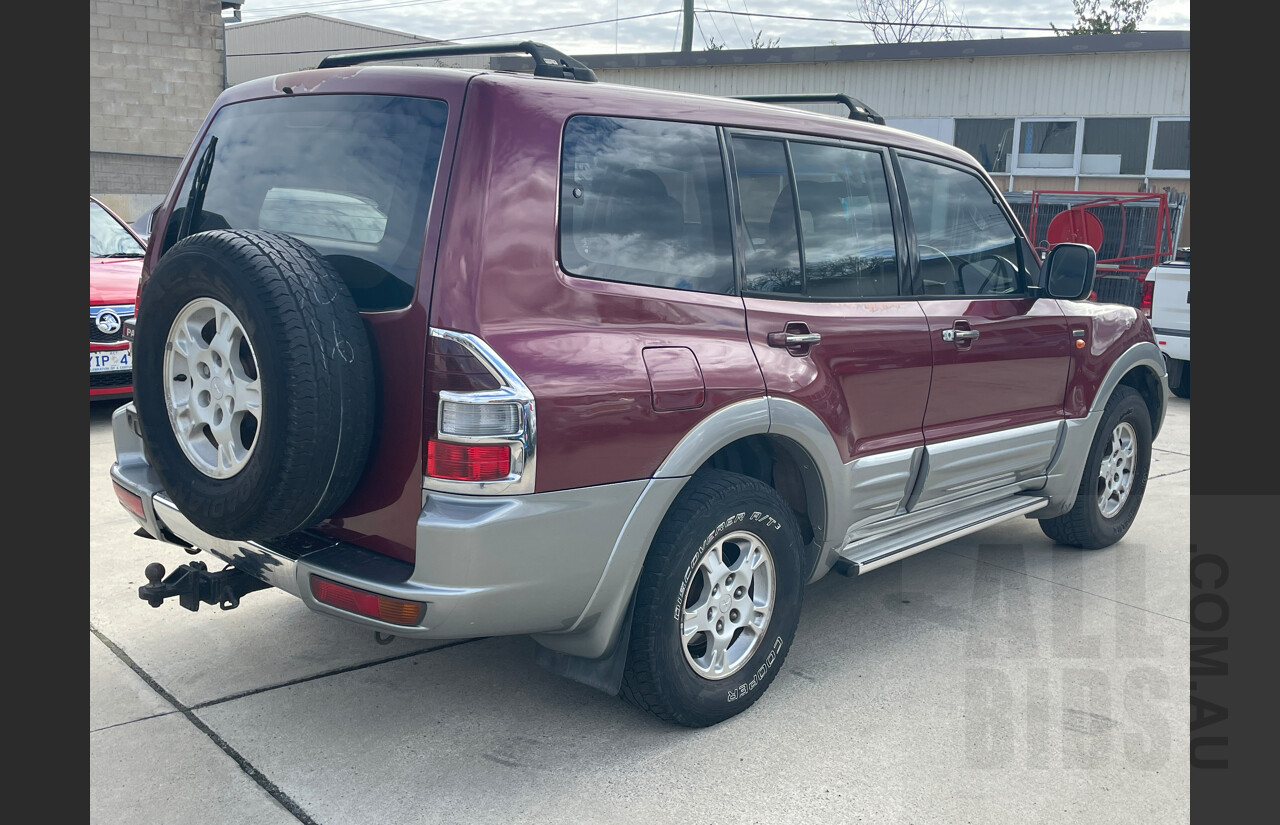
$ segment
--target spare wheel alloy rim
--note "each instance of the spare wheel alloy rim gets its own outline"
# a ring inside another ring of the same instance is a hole
[[[164,360],[164,398],[173,433],[184,454],[199,471],[212,478],[225,479],[237,475],[249,462],[261,437],[262,393],[258,358],[242,322],[225,304],[206,296],[189,302],[177,315],[169,331]]]
[[[776,573],[771,553],[766,543],[753,533],[738,531],[726,535],[715,542],[697,562],[684,602],[681,643],[686,661],[698,675],[713,680],[728,678],[742,669],[761,644],[776,604]]]

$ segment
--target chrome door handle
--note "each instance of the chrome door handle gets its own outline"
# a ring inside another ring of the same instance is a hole
[[[776,332],[768,334],[768,342],[771,347],[787,347],[809,345],[815,345],[821,342],[821,333],[780,333]]]
[[[973,340],[978,338],[981,333],[977,330],[955,329],[944,329],[942,332],[942,339],[946,342],[956,342]]]

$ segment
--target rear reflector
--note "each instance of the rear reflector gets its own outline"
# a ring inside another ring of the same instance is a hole
[[[507,478],[510,473],[510,447],[504,444],[463,445],[430,440],[427,446],[427,475],[435,478],[466,481],[493,481]]]
[[[312,595],[320,602],[343,610],[398,625],[411,626],[419,623],[425,611],[426,604],[392,598],[350,587],[312,574],[310,578]]]
[[[117,497],[125,508],[127,510],[145,521],[146,517],[143,507],[142,499],[138,496],[130,492],[117,483],[113,481],[113,487]]]

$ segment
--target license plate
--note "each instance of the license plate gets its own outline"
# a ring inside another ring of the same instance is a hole
[[[126,371],[131,369],[130,351],[127,349],[106,351],[90,352],[90,373]]]

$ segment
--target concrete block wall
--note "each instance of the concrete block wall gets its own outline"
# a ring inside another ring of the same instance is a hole
[[[164,194],[179,160],[183,156],[217,96],[225,87],[225,42],[220,0],[90,0],[90,195]]]

